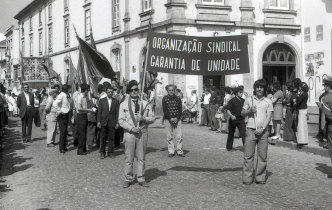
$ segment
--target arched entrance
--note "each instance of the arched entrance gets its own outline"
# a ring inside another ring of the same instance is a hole
[[[268,82],[266,83],[271,84],[274,82],[279,81],[285,91],[285,83],[296,78],[296,61],[295,54],[292,49],[290,49],[287,45],[279,43],[273,43],[265,50],[263,56],[262,60],[263,68],[263,78]]]

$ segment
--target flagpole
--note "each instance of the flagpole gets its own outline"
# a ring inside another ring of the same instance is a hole
[[[143,71],[143,77],[141,89],[140,101],[139,118],[141,117],[143,109],[143,97],[145,85],[146,74],[147,62],[149,50],[149,39],[147,42],[147,50],[145,59],[145,63]],[[138,121],[137,126],[138,129],[140,124],[140,123]]]

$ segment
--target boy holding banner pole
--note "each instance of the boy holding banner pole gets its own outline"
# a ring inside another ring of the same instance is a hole
[[[251,185],[254,181],[258,184],[265,184],[267,177],[267,161],[268,139],[268,132],[266,128],[269,124],[273,110],[273,106],[271,100],[265,97],[266,90],[267,84],[264,79],[258,79],[254,84],[254,96],[247,98],[243,106],[242,115],[244,116],[248,116],[246,139],[245,138],[244,153],[243,180],[243,184]],[[257,148],[257,163],[254,169],[254,163],[256,146]]]

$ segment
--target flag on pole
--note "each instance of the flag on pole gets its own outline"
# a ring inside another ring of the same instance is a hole
[[[95,49],[92,48],[87,42],[83,40],[78,36],[77,37],[80,47],[80,51],[85,62],[88,70],[90,74],[93,78],[94,79],[98,77],[103,78],[103,77],[110,78],[110,79],[114,78],[115,74],[111,66],[111,65],[104,55],[103,55]]]
[[[152,72],[146,71],[145,74],[145,81],[142,82],[142,87],[144,82],[144,88],[143,92],[147,93],[147,90],[155,86],[160,81],[157,79],[158,73],[156,72]],[[146,51],[145,57],[143,65],[143,69],[145,69],[145,62],[148,55],[148,51]],[[151,20],[149,23],[149,31],[148,34],[150,34],[149,32],[153,30],[152,29]],[[148,40],[148,35],[147,38],[147,44],[149,43]],[[143,77],[142,81],[144,78],[144,70],[143,73]],[[146,46],[147,49],[150,46]]]

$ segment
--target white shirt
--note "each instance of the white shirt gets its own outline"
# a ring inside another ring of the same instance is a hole
[[[31,106],[30,102],[29,93],[26,93],[24,92],[25,97],[27,102],[27,106]]]
[[[211,94],[209,93],[205,95],[204,98],[203,104],[209,104],[209,100],[211,96]]]
[[[65,114],[69,113],[70,107],[70,103],[67,97],[67,94],[63,92],[61,92],[57,97],[54,102],[53,104],[54,108],[64,114]]]
[[[107,97],[109,107],[109,111],[110,111],[112,102],[112,98]]]

